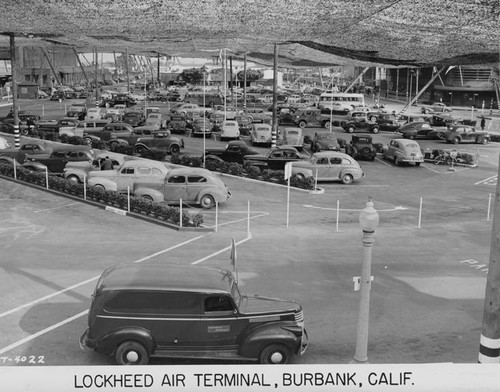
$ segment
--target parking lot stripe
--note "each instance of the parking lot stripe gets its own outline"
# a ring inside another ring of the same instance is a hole
[[[99,275],[93,277],[89,279],[76,284],[43,297],[39,298],[38,299],[22,305],[0,314],[0,319],[8,315],[16,312],[20,310],[31,306],[37,303],[42,302],[46,300],[74,289],[89,283],[98,279]]]
[[[64,205],[47,209],[34,211],[34,213],[46,212],[49,211],[56,210],[62,208],[71,207],[69,206],[78,205],[82,203],[72,203],[70,204]]]
[[[58,323],[48,327],[34,334],[27,336],[27,337],[1,349],[0,350],[0,354],[3,354],[36,338],[62,326],[79,318],[87,314],[88,310],[84,311],[66,319]]]
[[[175,245],[171,247],[160,251],[153,254],[137,260],[133,262],[135,263],[139,263],[141,262],[157,256],[164,253],[182,246],[194,241],[202,238],[206,236],[205,235],[201,235],[201,236],[196,237]]]
[[[100,275],[98,275],[83,281],[75,284],[66,288],[37,299],[28,303],[26,303],[17,307],[2,313],[0,313],[0,319],[8,315],[16,312],[20,310],[31,306],[69,291],[89,283],[98,279]],[[138,263],[147,260],[156,256],[174,249],[204,237],[203,235],[202,235],[183,242],[175,245],[171,247],[155,253],[135,261],[133,262]]]
[[[220,250],[202,258],[198,260],[191,263],[192,265],[196,265],[219,254],[229,250],[231,249],[231,245],[228,246]],[[251,235],[237,242],[236,241],[236,245],[239,245],[251,239],[252,237]]]

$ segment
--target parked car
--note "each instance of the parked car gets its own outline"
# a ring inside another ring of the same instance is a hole
[[[180,134],[185,133],[189,126],[188,122],[186,121],[186,117],[185,117],[178,115],[172,115],[167,125],[169,130],[173,133]]]
[[[192,135],[195,136],[210,137],[212,134],[212,125],[209,119],[205,117],[203,117],[194,120],[191,126],[192,130]]]
[[[230,271],[193,266],[152,265],[142,264],[124,264],[108,268],[102,273],[92,296],[87,327],[80,339],[80,346],[90,348],[101,354],[113,355],[118,365],[147,365],[151,357],[160,357],[216,359],[225,358],[235,360],[257,361],[263,364],[285,364],[290,362],[294,356],[305,352],[308,342],[302,307],[294,302],[261,296],[249,296],[239,291],[237,278]]]
[[[183,103],[175,106],[170,110],[172,114],[177,115],[179,115],[183,117],[193,117],[193,113],[196,117],[204,116],[207,109],[196,104],[188,103]]]
[[[214,207],[218,203],[224,202],[230,198],[231,194],[218,175],[208,170],[200,168],[195,168],[184,167],[170,169],[163,182],[154,182],[148,181],[144,183],[140,179],[134,183],[133,194],[136,196],[157,202],[166,202],[169,204],[179,204],[181,199],[183,204],[196,204],[206,209]]]
[[[292,146],[296,148],[300,151],[303,149],[304,140],[303,137],[302,129],[298,127],[285,127],[280,129],[281,144],[284,145]]]
[[[112,170],[117,170],[125,161],[135,159],[135,157],[106,151],[97,154],[94,160],[90,163],[87,161],[75,161],[67,163],[63,171],[63,177],[75,183],[85,183],[89,172],[94,171],[106,170],[103,164],[107,156],[110,161],[111,159]]]
[[[125,193],[129,189],[134,189],[134,183],[140,180],[142,184],[150,183],[154,184],[158,184],[162,183],[169,170],[170,166],[163,162],[143,159],[126,160],[117,170],[95,171],[89,171],[88,176],[87,185],[106,190],[112,190]]]
[[[259,123],[255,124],[254,122],[251,127],[250,133],[250,137],[252,145],[265,145],[271,148],[272,140],[272,128],[270,124]]]
[[[397,132],[401,126],[394,114],[384,113],[376,113],[370,112],[372,113],[368,113],[368,118],[373,122],[378,124],[381,131]]]
[[[259,122],[270,123],[272,119],[272,115],[273,115],[272,111],[265,111],[264,109],[258,108],[248,108],[247,110],[246,108],[246,113],[250,118],[252,123],[253,122]]]
[[[421,107],[421,113],[427,114],[436,113],[445,113],[450,112],[453,110],[451,108],[447,107],[444,103],[440,102],[435,102],[430,105],[425,105]]]
[[[153,112],[152,112],[147,115],[145,122],[145,125],[148,126],[154,127],[159,130],[161,129],[165,129],[167,124],[167,123],[166,119],[164,119],[161,113]]]
[[[345,131],[349,133],[360,132],[370,132],[376,134],[380,132],[380,127],[377,123],[370,120],[365,112],[351,112],[348,117],[348,119],[342,126]]]
[[[137,153],[141,154],[147,151],[164,151],[171,154],[177,154],[181,151],[179,150],[184,147],[184,143],[176,137],[170,137],[172,136],[165,137],[165,133],[157,133],[152,135],[154,137],[139,138],[135,144],[134,143],[134,148]]]
[[[62,175],[66,164],[71,161],[82,161],[91,163],[94,159],[94,155],[92,150],[82,150],[78,151],[72,150],[58,150],[53,152],[48,156],[42,154],[26,155],[26,160],[23,166],[26,169],[32,171],[41,171],[45,172],[47,170],[49,174]]]
[[[235,120],[226,120],[221,124],[220,129],[220,139],[221,141],[228,140],[235,140],[239,139],[240,135],[240,132],[238,122]]]
[[[145,121],[143,113],[136,111],[131,111],[124,114],[123,114],[122,118],[122,122],[126,123],[132,126],[133,127],[141,126],[144,122]]]
[[[340,150],[340,146],[337,138],[335,132],[324,131],[316,132],[311,142],[311,148],[310,146],[312,152],[327,151],[327,150],[338,151]]]
[[[258,154],[258,151],[251,148],[243,141],[236,140],[234,141],[229,141],[225,148],[209,148],[205,149],[205,160],[207,161],[211,160],[221,162],[221,161],[230,162],[236,162],[242,164],[243,162],[243,156],[248,155]]]
[[[377,153],[377,150],[373,144],[372,137],[371,135],[352,135],[352,138],[350,142],[346,147],[346,152],[351,156],[356,159],[360,159],[373,161],[376,157]]]
[[[292,174],[302,178],[313,177],[317,178],[317,181],[340,181],[345,184],[350,184],[354,181],[363,178],[365,175],[361,168],[355,159],[348,155],[337,151],[321,151],[313,154],[308,160],[294,163],[292,167]]]
[[[261,154],[247,155],[243,157],[243,165],[246,167],[253,166],[261,169],[284,170],[286,163],[300,161],[304,159],[298,151],[297,149],[291,146],[278,146],[273,148],[266,154]]]
[[[85,120],[86,115],[87,113],[87,109],[85,105],[72,105],[68,110],[66,113],[65,117],[68,118],[74,118],[80,121]]]
[[[403,125],[399,130],[398,133],[400,133],[403,138],[412,139],[422,138],[425,139],[443,139],[445,131],[432,128],[428,122],[414,122]],[[442,134],[442,137],[438,136]]]
[[[455,125],[450,128],[446,133],[445,138],[446,142],[456,144],[463,142],[472,142],[480,144],[485,144],[489,143],[491,136],[487,131],[480,131],[471,126],[461,125]]]
[[[85,120],[99,120],[103,119],[106,114],[106,109],[97,107],[98,108],[89,108],[87,111],[85,118]]]
[[[422,152],[420,147],[416,141],[405,139],[392,139],[389,144],[387,150],[385,150],[383,155],[384,159],[393,161],[396,166],[400,165],[403,163],[413,164],[418,167],[424,160]]]
[[[324,112],[320,109],[315,107],[311,107],[307,108],[300,108],[296,109],[294,115],[295,115],[293,120],[294,124],[301,128],[305,128],[307,126],[318,126],[326,128],[330,128],[330,117],[329,113]]]

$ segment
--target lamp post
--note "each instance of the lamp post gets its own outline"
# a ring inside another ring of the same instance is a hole
[[[371,268],[372,248],[375,241],[374,234],[379,222],[379,216],[377,212],[374,208],[374,203],[370,200],[366,203],[366,207],[361,212],[359,218],[360,225],[363,232],[362,242],[363,244],[363,258],[361,275],[360,280],[360,301],[357,330],[357,334],[356,349],[354,359],[354,363],[367,363],[368,359],[367,354],[368,342],[369,308],[371,284]]]

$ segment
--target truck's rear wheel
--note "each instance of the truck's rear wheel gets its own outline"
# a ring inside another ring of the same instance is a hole
[[[115,355],[115,359],[117,364],[122,365],[146,365],[149,361],[149,356],[147,351],[145,347],[141,344],[135,341],[124,341],[117,349]]]

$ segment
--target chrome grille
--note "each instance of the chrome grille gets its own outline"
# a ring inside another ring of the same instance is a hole
[[[304,322],[304,317],[302,309],[300,312],[295,313],[295,321],[298,323]]]

